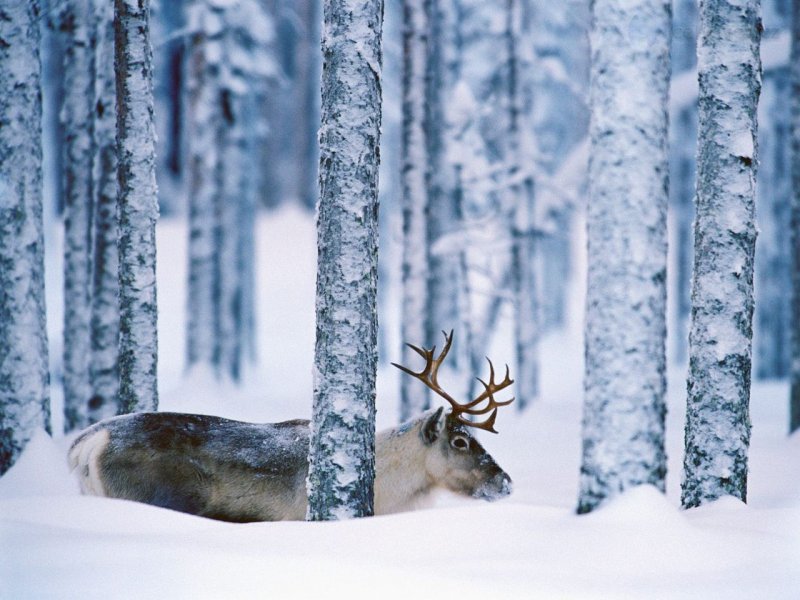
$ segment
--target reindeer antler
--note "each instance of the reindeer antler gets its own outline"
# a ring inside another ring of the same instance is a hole
[[[435,358],[436,345],[430,349],[420,348],[411,344],[406,344],[426,360],[426,364],[421,372],[416,372],[406,367],[396,363],[391,363],[404,372],[420,380],[428,387],[451,404],[453,418],[464,425],[496,433],[494,426],[498,407],[507,405],[514,401],[513,396],[509,401],[499,402],[494,399],[494,394],[513,384],[513,380],[509,377],[509,369],[507,364],[504,378],[500,383],[495,383],[495,372],[492,362],[488,359],[490,371],[489,383],[477,378],[484,387],[484,391],[473,400],[462,405],[444,391],[438,383],[438,370],[450,349],[452,343],[453,331],[449,334],[443,331],[445,338],[445,344],[439,356]],[[476,416],[491,413],[486,421],[476,422],[465,419],[460,415],[466,414]],[[486,400],[487,405],[481,408],[476,408]]]

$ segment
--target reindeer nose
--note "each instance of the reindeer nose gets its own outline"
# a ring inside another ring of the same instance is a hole
[[[510,477],[507,473],[502,471],[493,478],[493,483],[498,490],[497,498],[505,497],[511,494],[513,490],[513,483]]]
[[[489,479],[478,489],[474,495],[479,498],[490,501],[497,500],[505,497],[511,494],[512,490],[512,482],[510,477],[500,469],[496,474]]]

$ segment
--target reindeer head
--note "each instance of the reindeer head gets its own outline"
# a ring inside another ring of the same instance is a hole
[[[436,348],[426,349],[407,344],[427,361],[422,372],[415,372],[399,364],[392,363],[404,372],[422,381],[428,387],[451,404],[452,410],[447,414],[440,408],[424,418],[420,431],[423,442],[433,451],[427,453],[426,468],[429,476],[440,485],[456,493],[488,500],[498,499],[511,494],[511,480],[470,432],[470,427],[497,433],[494,427],[498,407],[510,404],[514,398],[500,403],[494,399],[494,394],[512,385],[507,365],[505,376],[501,383],[496,383],[494,367],[489,359],[490,375],[488,383],[478,378],[485,390],[475,398],[465,404],[459,403],[440,387],[437,380],[439,367],[449,351],[452,341],[453,331],[445,335],[445,344],[438,357],[434,357]],[[463,415],[481,416],[490,413],[486,420],[478,422],[467,419]]]

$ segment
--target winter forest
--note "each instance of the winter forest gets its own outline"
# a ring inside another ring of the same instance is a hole
[[[800,47],[799,0],[0,0],[0,598],[468,598],[795,599],[800,588]]]

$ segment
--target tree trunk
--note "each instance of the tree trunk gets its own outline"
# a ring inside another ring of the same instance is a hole
[[[665,346],[666,330],[666,214],[668,198],[668,151],[667,147],[670,20],[670,3],[663,0],[641,0],[633,3],[616,0],[597,0],[593,3],[591,113],[590,193],[587,220],[588,252],[588,281],[586,306],[583,446],[578,513],[594,510],[602,501],[638,484],[651,484],[664,491],[666,467],[664,435],[666,372]],[[637,26],[620,28],[620,22]]]
[[[41,130],[42,111],[39,19],[41,14],[38,0],[9,3],[0,8],[0,85],[0,111],[3,121],[0,131],[0,356],[4,357],[0,363],[0,475],[4,474],[15,462],[35,431],[40,428],[50,431],[49,375],[45,309],[42,206],[42,163]]]
[[[759,237],[754,270],[755,305],[754,309],[753,374],[757,379],[783,379],[789,376],[791,322],[790,318],[791,288],[791,228],[787,226],[791,219],[791,198],[792,194],[790,137],[791,105],[790,67],[773,69],[763,75],[757,115],[758,129],[758,183],[756,191],[756,225]],[[762,17],[768,30],[790,30],[790,17],[782,10],[783,0],[766,0],[763,4]]]
[[[93,6],[87,1],[68,3],[61,16],[60,28],[64,41],[64,98],[61,115],[65,136],[64,153],[64,332],[63,359],[65,432],[89,426],[88,403],[92,395],[89,374],[91,351],[90,323],[91,317],[91,265],[93,190],[92,167],[93,163],[94,63]]]
[[[428,199],[427,237],[429,246],[428,283],[428,325],[427,340],[438,340],[443,330],[449,330],[468,317],[460,313],[459,305],[461,301],[456,291],[460,286],[460,253],[439,253],[433,251],[438,241],[447,236],[453,235],[459,225],[457,202],[459,192],[455,192],[456,171],[447,156],[447,148],[451,138],[450,124],[444,112],[445,97],[455,82],[460,50],[456,49],[456,37],[452,14],[459,8],[452,3],[439,0],[425,0],[425,7],[428,24],[428,49],[425,92],[425,126],[428,161],[426,184]],[[458,337],[461,341],[460,346],[464,349],[465,333],[462,329]]]
[[[375,382],[377,362],[377,195],[381,109],[381,35],[383,4],[381,0],[328,0],[324,1],[322,101],[320,140],[320,196],[318,226],[317,318],[314,378],[314,398],[308,473],[309,520],[329,520],[373,515],[375,403]]]
[[[120,403],[122,412],[153,411],[158,407],[157,373],[157,322],[155,225],[158,215],[157,193],[155,177],[155,131],[153,109],[152,55],[149,34],[149,0],[115,0],[115,46],[119,204],[120,365]]]
[[[790,433],[800,429],[800,2],[795,1],[793,5],[792,22],[791,71],[791,145],[792,183],[793,195],[791,201],[792,294],[791,315],[792,328],[791,335],[791,366],[790,420],[789,429]]]
[[[254,114],[262,114],[255,108],[254,97],[263,98],[267,79],[274,71],[268,46],[271,42],[272,26],[263,2],[254,0],[227,5],[201,0],[191,3],[187,21],[193,34],[189,50],[188,99],[189,110],[190,184],[189,301],[188,306],[187,351],[188,365],[206,364],[214,368],[217,376],[240,381],[245,359],[255,357],[254,245],[255,195],[256,186],[252,174],[258,170],[256,145],[262,143],[262,133],[266,126],[260,119],[247,119]]]
[[[92,292],[90,382],[92,393],[88,408],[89,422],[93,423],[119,413],[119,281],[117,177],[116,132],[116,102],[114,68],[114,40],[113,5],[106,0],[94,0],[96,41],[95,66],[94,140],[95,152],[94,175],[94,235]]]
[[[214,289],[215,271],[215,208],[219,191],[216,185],[220,160],[216,140],[219,130],[218,90],[212,83],[218,67],[207,55],[211,43],[218,46],[219,40],[211,41],[208,34],[213,16],[204,0],[195,0],[189,3],[191,12],[187,15],[187,24],[192,33],[189,41],[186,79],[187,101],[187,119],[189,210],[189,219],[187,321],[187,367],[199,364],[213,365],[215,357],[215,309],[216,301]]]
[[[426,109],[426,69],[428,45],[428,21],[423,0],[403,0],[404,26],[403,39],[402,121],[403,249],[403,290],[401,322],[401,338],[404,342],[422,346],[428,343],[428,270],[429,258],[427,233],[428,201],[426,179],[427,170]],[[400,377],[400,418],[402,422],[430,407],[430,396],[427,390],[420,390],[412,378]],[[418,355],[408,346],[403,345],[401,362],[405,365],[414,365]]]
[[[244,347],[242,343],[242,282],[241,264],[239,258],[241,250],[240,212],[243,201],[247,193],[245,180],[247,165],[244,113],[241,98],[228,89],[222,89],[220,95],[221,110],[220,129],[217,139],[220,149],[219,177],[216,210],[215,294],[217,306],[215,312],[215,353],[214,360],[219,372],[235,381],[240,381]]]
[[[698,55],[700,91],[694,267],[691,327],[689,345],[689,367],[682,506],[694,507],[727,494],[746,500],[747,459],[750,431],[749,408],[753,304],[753,272],[756,232],[754,218],[757,134],[756,112],[760,88],[760,1],[750,0],[734,4],[721,0],[703,0],[700,4]]]
[[[521,411],[537,398],[539,391],[539,307],[537,283],[537,271],[534,182],[532,176],[522,176],[523,169],[531,169],[534,158],[528,150],[530,144],[527,138],[532,133],[532,102],[528,78],[532,65],[525,58],[524,46],[528,43],[528,7],[522,5],[522,0],[506,0],[506,35],[508,74],[509,145],[507,156],[509,187],[510,226],[512,242],[511,279],[514,298],[515,326],[514,330],[517,365],[516,387],[517,409]]]
[[[452,86],[454,74],[448,74],[446,64],[447,50],[454,52],[452,35],[453,25],[448,18],[451,8],[440,0],[425,0],[428,32],[427,47],[425,99],[425,135],[427,159],[426,186],[428,208],[426,238],[430,249],[444,236],[452,234],[458,223],[455,193],[453,189],[454,173],[445,157],[449,132],[443,104],[448,88]],[[449,330],[458,324],[460,317],[458,306],[458,294],[453,292],[459,288],[459,253],[439,254],[429,251],[428,255],[427,326],[426,340],[438,340],[442,330]],[[465,332],[461,331],[459,337],[463,341]]]
[[[674,273],[671,278],[674,283],[670,291],[673,318],[670,333],[672,341],[672,361],[680,363],[686,361],[688,354],[688,333],[689,327],[693,236],[692,232],[693,216],[693,199],[695,191],[695,177],[697,126],[697,106],[693,103],[675,112],[670,123],[670,206],[672,211],[670,243],[674,249],[675,259]],[[696,0],[677,0],[673,5],[673,34],[671,60],[674,73],[679,74],[696,68]]]

